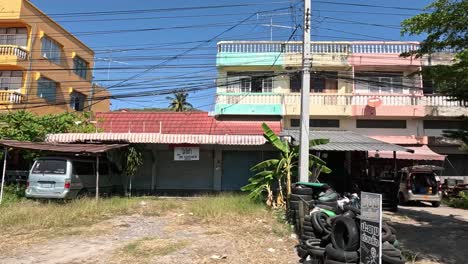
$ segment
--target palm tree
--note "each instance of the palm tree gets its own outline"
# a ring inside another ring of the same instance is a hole
[[[189,103],[187,101],[188,93],[182,91],[180,92],[175,92],[173,97],[166,97],[166,99],[170,100],[169,108],[174,111],[177,112],[183,112],[193,108],[193,106]]]

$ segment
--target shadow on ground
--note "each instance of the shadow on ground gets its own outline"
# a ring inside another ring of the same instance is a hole
[[[400,207],[398,213],[391,214],[392,222],[398,233],[397,237],[403,247],[424,258],[439,263],[457,264],[460,263],[468,263],[468,222],[458,218],[454,215],[443,215],[435,214],[425,211],[420,208]]]

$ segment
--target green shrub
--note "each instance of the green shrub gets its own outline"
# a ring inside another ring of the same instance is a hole
[[[15,185],[6,185],[5,187],[4,185],[4,190],[2,203],[4,204],[9,203],[13,203],[18,202],[25,198],[25,186]]]
[[[468,209],[468,194],[464,193],[465,192],[460,192],[459,197],[455,198],[450,198],[446,203],[448,206],[457,208]]]

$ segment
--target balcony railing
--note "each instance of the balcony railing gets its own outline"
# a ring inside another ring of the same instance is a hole
[[[7,91],[0,91],[0,104],[21,104],[23,101],[23,94],[17,92]]]
[[[368,105],[370,100],[377,98],[380,100],[382,106],[425,106],[448,107],[468,107],[468,102],[457,101],[453,101],[450,97],[437,95],[426,95],[428,96],[399,94],[389,95],[375,95],[353,94],[310,94],[310,105],[339,106],[363,106]],[[248,93],[244,94],[234,94],[224,93],[217,95],[217,104],[272,104],[295,105],[300,105],[300,93],[276,94]]]
[[[217,104],[282,104],[282,95],[278,94],[260,93],[236,93],[234,94],[225,93],[221,94],[217,94]]]
[[[362,41],[358,42],[311,42],[311,52],[319,54],[336,53],[342,54],[361,53],[366,53],[377,54],[382,53],[399,54],[415,50],[419,48],[419,42],[389,42],[367,41]],[[221,53],[225,52],[238,53],[267,53],[272,52],[295,53],[302,53],[302,42],[285,42],[263,41],[222,41],[218,43],[218,52]]]
[[[6,45],[0,45],[0,56],[15,56],[19,59],[22,60],[26,60],[28,55],[28,52],[24,49],[18,46]]]

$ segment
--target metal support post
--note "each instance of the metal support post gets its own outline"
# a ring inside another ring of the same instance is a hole
[[[5,179],[6,172],[7,156],[7,147],[5,147],[4,150],[4,160],[3,167],[2,180],[0,190],[0,205],[2,202],[4,189]]]
[[[97,154],[96,157],[96,201],[98,201],[99,197],[99,154]]]
[[[303,53],[302,78],[301,101],[300,143],[299,170],[300,181],[309,182],[309,128],[310,108],[309,104],[310,96],[310,79],[311,57],[310,35],[311,9],[311,0],[304,0],[304,13],[303,36]]]

